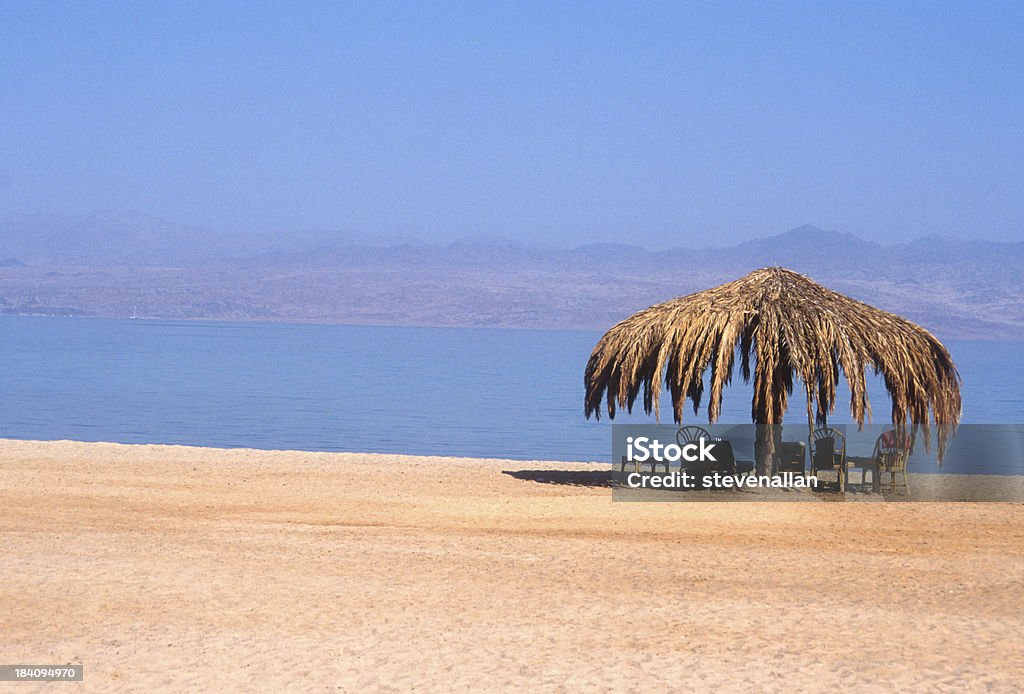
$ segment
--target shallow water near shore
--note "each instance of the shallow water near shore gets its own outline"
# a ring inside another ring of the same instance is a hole
[[[524,459],[607,461],[610,454],[610,422],[586,421],[583,415],[583,369],[600,332],[195,322],[3,316],[0,325],[0,437],[22,439],[103,441],[330,451],[356,451]],[[1017,343],[947,341],[964,381],[964,423],[1024,423],[1024,361]],[[726,394],[721,422],[749,423],[750,388],[738,379]],[[884,419],[890,406],[880,382],[874,379],[870,393],[877,419]],[[786,420],[798,429],[805,426],[804,404],[795,392]],[[653,423],[653,416],[621,414],[615,423]],[[833,423],[846,423],[845,390],[841,392]],[[703,411],[691,422],[707,421]]]

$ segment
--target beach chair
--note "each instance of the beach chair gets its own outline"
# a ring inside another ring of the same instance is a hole
[[[905,434],[901,436],[896,430],[889,430],[880,435],[875,445],[875,456],[878,462],[878,472],[890,474],[890,493],[896,493],[898,487],[909,496],[909,483],[906,468],[910,452],[913,447],[912,436]],[[902,482],[897,478],[902,474]]]
[[[713,453],[716,459],[716,463],[709,463],[700,467],[696,474],[702,477],[709,476],[715,472],[725,475],[739,475],[741,478],[754,471],[754,461],[737,460],[731,442],[723,439],[715,441],[713,447]],[[693,470],[694,466],[688,465],[686,469]],[[739,491],[734,487],[730,487],[734,491]],[[700,483],[703,484],[703,478]]]
[[[711,435],[707,430],[699,426],[689,425],[678,428],[676,434],[676,438],[678,445],[682,446],[693,443],[698,443],[701,438],[711,442]],[[714,469],[700,463],[690,463],[684,460],[680,460],[680,470],[686,470],[702,479],[704,475],[714,471]]]
[[[730,441],[723,439],[714,443],[714,452],[718,460],[717,471],[727,474],[745,476],[753,472],[755,468],[754,461],[737,459],[732,445]]]
[[[837,473],[837,480],[840,492],[845,490],[848,474],[847,466],[845,437],[840,430],[832,428],[818,428],[810,435],[808,441],[810,451],[811,463],[810,475],[816,477],[818,472],[822,470],[833,471]]]
[[[776,469],[778,473],[787,472],[792,472],[799,475],[805,475],[806,457],[806,448],[804,442],[800,441],[790,441],[788,442],[782,442],[779,449],[776,453],[777,460]]]
[[[714,442],[713,453],[716,458],[716,462],[714,465],[714,471],[731,475],[736,473],[736,461],[731,442],[723,440]]]

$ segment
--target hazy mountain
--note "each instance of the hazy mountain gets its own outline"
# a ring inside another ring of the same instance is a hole
[[[882,246],[859,238],[853,234],[822,230],[812,226],[805,225],[775,236],[750,240],[739,245],[730,251],[737,259],[763,267],[767,265],[779,265],[788,266],[797,263],[816,266],[828,266],[847,265],[851,261],[872,265],[876,263],[883,250]]]
[[[0,263],[0,312],[125,317],[136,309],[142,317],[530,327],[603,328],[648,305],[733,279],[761,266],[784,265],[863,301],[905,315],[946,337],[987,337],[1024,339],[1024,244],[931,237],[901,244],[881,245],[851,235],[807,226],[726,248],[653,251],[625,244],[591,244],[572,249],[545,248],[484,236],[443,244],[394,243],[386,246],[370,244],[350,235],[326,231],[231,237],[131,213],[97,213],[75,217],[24,217],[0,221],[0,258],[19,259]]]
[[[72,265],[115,266],[138,265],[185,266],[226,259],[324,252],[357,245],[369,248],[403,242],[398,236],[386,242],[335,230],[301,230],[276,233],[222,234],[205,228],[182,225],[133,211],[96,211],[78,215],[13,215],[0,218],[0,257],[11,256],[31,265]]]
[[[118,265],[183,264],[211,258],[228,257],[234,249],[228,238],[208,230],[176,224],[134,212],[114,212],[98,211],[83,215],[31,215],[11,216],[0,220],[0,255],[13,256],[30,265]]]

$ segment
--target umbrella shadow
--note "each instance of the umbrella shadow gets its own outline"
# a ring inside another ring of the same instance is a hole
[[[502,470],[503,473],[516,479],[546,484],[585,487],[612,487],[612,474],[610,470],[583,471],[575,470],[571,471],[565,470]]]

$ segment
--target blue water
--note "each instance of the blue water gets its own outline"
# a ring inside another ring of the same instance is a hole
[[[0,437],[23,439],[64,439],[279,449],[381,452],[560,460],[607,460],[610,454],[609,422],[583,419],[582,371],[599,332],[300,325],[44,318],[3,316],[0,327]],[[964,378],[964,423],[1024,423],[1024,361],[1019,343],[947,342]],[[726,393],[722,422],[748,423],[751,389],[739,382]],[[877,420],[885,420],[889,406],[880,382],[870,389]],[[800,425],[806,421],[801,399],[795,396],[787,418]],[[615,422],[654,422],[643,414],[616,418]],[[842,399],[833,422],[849,422]]]

